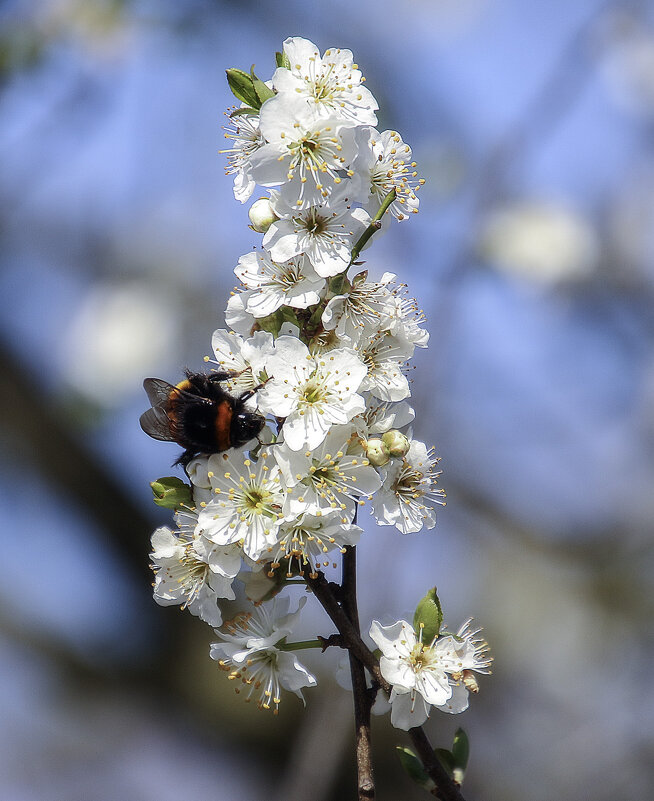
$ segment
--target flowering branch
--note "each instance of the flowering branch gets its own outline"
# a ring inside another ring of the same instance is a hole
[[[384,678],[380,671],[378,661],[362,640],[345,611],[337,602],[324,575],[320,573],[316,577],[306,577],[307,584],[314,593],[338,629],[350,654],[350,659],[367,668],[380,688],[390,697],[392,689],[391,685]],[[409,735],[428,775],[434,784],[432,793],[443,801],[465,801],[459,789],[440,763],[422,727],[418,726],[409,729]],[[354,569],[350,564],[355,561],[354,555],[351,551],[344,557],[349,560],[348,572]],[[353,686],[355,694],[355,711],[357,702],[357,689],[353,678]],[[369,705],[371,696],[366,690],[367,701]],[[347,586],[344,567],[344,575],[343,588]],[[363,768],[359,767],[360,782]],[[359,741],[357,741],[357,757],[359,754]],[[374,796],[363,796],[359,797],[369,798]]]
[[[455,714],[467,708],[468,693],[478,691],[474,673],[488,673],[487,647],[467,621],[457,632],[444,631],[440,603],[434,587],[419,603],[412,623],[402,620],[385,627],[374,619],[367,632],[382,652],[379,661],[361,638],[357,599],[356,545],[363,531],[357,524],[358,508],[369,498],[376,522],[406,534],[435,527],[434,506],[445,504],[434,450],[412,437],[406,364],[417,347],[428,346],[422,313],[390,272],[369,281],[368,271],[347,275],[387,214],[401,223],[419,210],[417,192],[422,184],[409,147],[396,131],[376,131],[376,104],[348,50],[327,50],[322,56],[310,41],[288,38],[269,82],[237,69],[227,70],[230,88],[243,105],[229,115],[227,154],[237,200],[248,201],[257,184],[269,192],[250,207],[251,229],[264,235],[260,247],[241,256],[234,271],[243,286],[230,297],[225,314],[227,328],[214,331],[210,373],[188,373],[176,386],[152,377],[143,382],[152,407],[141,416],[142,429],[156,439],[175,441],[185,449],[179,459],[189,483],[174,476],[152,482],[156,504],[174,510],[176,528],[161,527],[151,536],[155,599],[162,605],[178,604],[215,628],[210,654],[245,696],[277,714],[284,690],[299,695],[318,681],[298,659],[297,652],[337,646],[347,649],[354,703],[359,801],[374,799],[370,714],[378,688],[387,696],[391,725],[410,732],[419,755],[404,749],[400,761],[413,779],[444,801],[462,801],[452,777],[463,778],[462,748],[453,748],[442,767],[420,727],[433,709]],[[308,598],[304,596],[292,611],[287,589],[298,582],[307,586],[335,624],[338,635],[288,642]],[[223,623],[221,599],[235,600],[234,581],[241,581],[254,605]],[[342,554],[342,585],[327,580],[323,569],[336,566]]]

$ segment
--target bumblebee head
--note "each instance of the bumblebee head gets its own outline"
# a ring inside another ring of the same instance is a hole
[[[232,416],[230,436],[232,447],[240,447],[252,439],[256,438],[263,428],[265,422],[265,418],[259,414],[251,412],[240,412]]]

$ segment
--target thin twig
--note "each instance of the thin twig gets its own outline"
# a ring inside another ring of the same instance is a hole
[[[350,670],[353,690],[356,740],[356,752],[358,783],[358,801],[369,801],[375,797],[375,790],[373,774],[370,718],[371,710],[371,697],[368,692],[364,664],[349,650]],[[342,580],[343,608],[355,629],[360,634],[357,597],[356,576],[356,548],[348,545],[343,558],[343,576]]]
[[[368,226],[359,238],[352,249],[351,254],[350,265],[354,263],[358,257],[362,249],[376,232],[381,229],[381,219],[396,197],[396,191],[394,187],[385,197],[380,208],[372,219]]]

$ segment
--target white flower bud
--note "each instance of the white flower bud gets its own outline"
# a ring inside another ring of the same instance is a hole
[[[272,208],[269,198],[260,198],[250,207],[248,214],[252,227],[257,232],[262,233],[266,233],[270,227],[278,218]]]
[[[380,467],[386,465],[390,459],[389,449],[380,438],[371,438],[366,443],[365,448],[368,459],[373,466]]]
[[[396,429],[392,429],[382,434],[382,440],[391,457],[400,457],[404,456],[408,453],[410,446],[410,441],[406,436]]]

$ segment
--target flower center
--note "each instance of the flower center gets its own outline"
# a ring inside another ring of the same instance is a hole
[[[259,486],[251,486],[243,490],[242,497],[242,508],[245,513],[265,515],[269,517],[276,517],[273,508],[271,492]]]
[[[430,664],[430,656],[426,648],[423,643],[419,642],[413,647],[410,655],[409,660],[415,672],[417,673]]]
[[[310,234],[314,236],[319,236],[328,230],[327,221],[323,216],[318,215],[313,209],[310,214],[303,218],[301,218],[301,227],[305,229]]]
[[[301,398],[305,403],[313,405],[319,402],[325,398],[325,389],[320,383],[312,379],[306,383],[303,389]]]
[[[320,147],[319,143],[314,139],[310,137],[301,139],[299,143],[299,147],[303,154],[305,158],[311,158],[312,154],[316,152]]]

